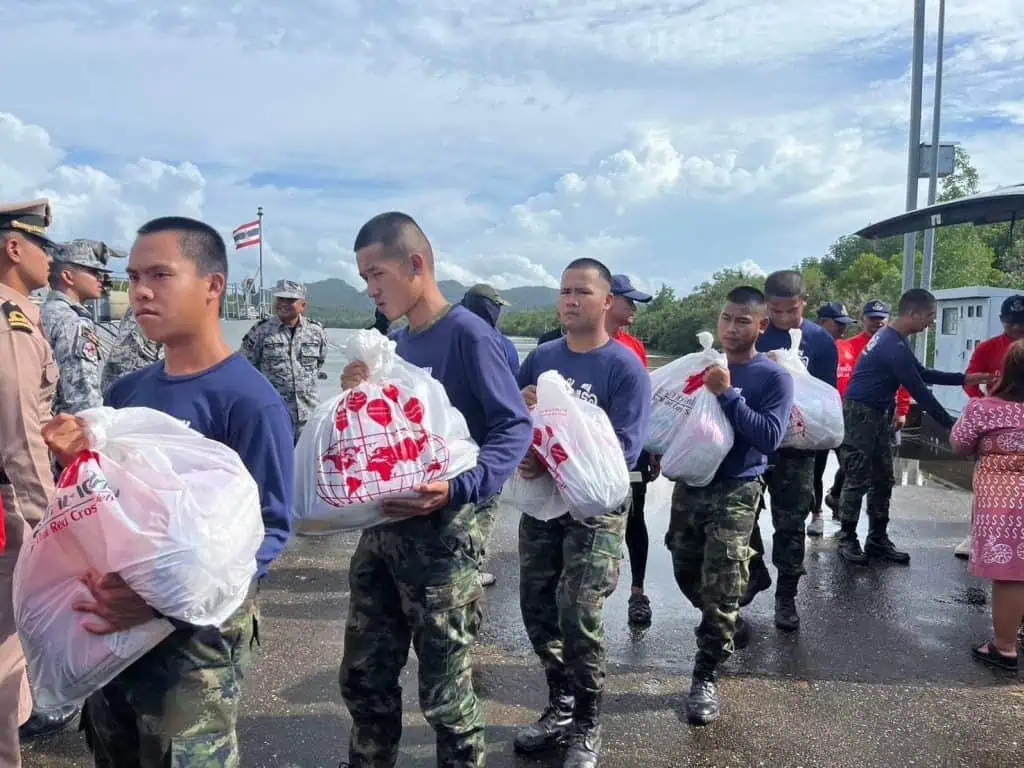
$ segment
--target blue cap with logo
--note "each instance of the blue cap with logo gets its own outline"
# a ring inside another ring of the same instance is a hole
[[[628,276],[624,274],[612,275],[611,289],[611,293],[616,296],[621,296],[632,301],[642,303],[646,303],[651,301],[653,297],[634,288]]]
[[[1005,321],[1013,323],[1024,323],[1024,296],[1018,295],[1013,295],[1004,300],[1001,307],[1000,318]]]
[[[830,319],[842,325],[849,325],[854,323],[855,321],[848,313],[844,305],[838,302],[829,302],[820,307],[817,311],[817,317],[820,319]]]
[[[879,300],[871,300],[865,304],[862,313],[865,317],[886,318],[890,316],[890,309],[887,304]]]

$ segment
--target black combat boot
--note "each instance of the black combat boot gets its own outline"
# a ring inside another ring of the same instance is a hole
[[[789,632],[799,630],[800,621],[795,602],[799,576],[780,574],[778,580],[775,598],[775,624],[778,629]]]
[[[52,735],[65,729],[79,716],[81,710],[73,706],[68,706],[54,712],[44,713],[33,711],[28,721],[21,725],[19,729],[19,739],[24,742]]]
[[[841,529],[837,551],[842,558],[851,563],[861,565],[866,565],[869,559],[862,549],[856,533],[856,524],[843,523]]]
[[[908,552],[897,550],[887,534],[887,528],[888,520],[871,519],[868,536],[866,540],[864,550],[866,556],[877,558],[898,564],[909,564],[910,556]]]
[[[692,680],[691,689],[686,701],[686,713],[688,721],[695,725],[707,725],[719,717],[720,711],[718,690],[714,671],[707,671],[695,669]]]
[[[568,746],[562,768],[596,768],[601,750],[601,735],[600,716],[601,694],[577,694],[572,728],[568,738]]]
[[[554,748],[563,742],[568,734],[573,723],[574,706],[575,702],[567,678],[562,674],[548,673],[549,701],[538,721],[519,730],[514,739],[514,749],[519,752],[530,753]]]

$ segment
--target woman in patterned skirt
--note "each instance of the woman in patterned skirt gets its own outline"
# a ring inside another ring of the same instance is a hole
[[[992,614],[994,638],[972,649],[972,655],[978,661],[1001,669],[1016,670],[1018,662],[1018,630],[1024,617],[1024,342],[1018,340],[1008,349],[1002,377],[988,397],[971,399],[952,430],[951,441],[956,452],[977,456],[974,478],[974,500],[969,570],[975,575],[993,581]]]

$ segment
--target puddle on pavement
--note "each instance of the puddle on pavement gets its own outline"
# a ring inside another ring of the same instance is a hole
[[[950,604],[976,606],[983,606],[987,604],[988,600],[988,595],[986,590],[981,587],[960,587],[947,596],[935,598],[937,602]]]

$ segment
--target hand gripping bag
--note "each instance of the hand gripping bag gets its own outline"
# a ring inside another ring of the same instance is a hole
[[[295,511],[297,519],[321,522],[336,530],[358,529],[393,521],[380,513],[381,500],[414,496],[413,488],[420,483],[451,479],[476,466],[479,449],[471,437],[464,416],[452,406],[442,384],[425,371],[399,358],[395,343],[377,331],[356,331],[342,349],[346,360],[365,362],[371,374],[366,382],[317,407],[296,445],[295,478]]]
[[[568,507],[550,474],[546,472],[535,479],[524,479],[517,469],[506,483],[500,497],[501,503],[517,511],[542,521],[557,519],[568,512]],[[534,430],[543,429],[534,418]],[[531,417],[535,417],[537,408],[531,408]]]
[[[691,487],[704,487],[711,483],[721,464],[734,445],[734,431],[716,397],[704,384],[704,371],[691,378],[681,394],[689,403],[689,412],[681,418],[679,425],[662,457],[662,473],[671,480],[679,481]]]
[[[656,370],[651,373],[652,400],[647,441],[644,449],[655,455],[665,455],[675,432],[690,413],[693,406],[693,395],[699,392],[703,383],[702,373],[710,366],[717,364],[727,368],[728,363],[723,353],[712,349],[713,338],[711,333],[704,331],[696,335],[702,350],[684,356]]]
[[[534,414],[534,434],[532,448],[547,468],[573,517],[582,520],[611,512],[620,507],[630,493],[629,470],[618,438],[606,413],[598,406],[577,398],[564,378],[555,371],[547,371],[539,376],[537,384],[537,403]]]
[[[789,332],[791,340],[790,348],[775,350],[772,356],[784,368],[792,374],[794,385],[794,402],[787,431],[780,447],[804,450],[825,450],[840,447],[844,436],[844,425],[841,399],[837,390],[809,373],[799,353],[802,331],[793,328]]]
[[[90,572],[99,575],[116,572],[157,612],[196,625],[220,625],[244,602],[256,573],[255,555],[265,536],[258,487],[237,454],[226,445],[207,439],[173,417],[148,408],[94,408],[78,414],[87,423],[90,447],[63,471],[43,520],[35,527],[18,560],[14,581],[14,605],[19,634],[26,655],[36,710],[48,711],[82,702],[174,631],[168,620],[155,619],[129,630],[103,636],[86,632],[84,624],[103,626],[101,618],[72,611],[74,602],[91,598],[80,579]]]
[[[567,513],[569,509],[550,474],[545,473],[534,479],[524,479],[517,469],[504,487],[500,499],[501,503],[517,511],[542,521],[557,519]]]

